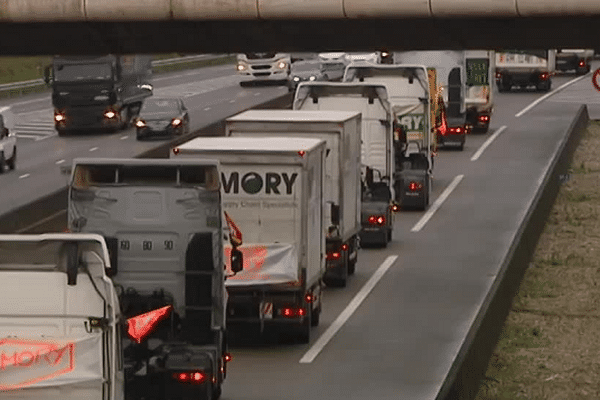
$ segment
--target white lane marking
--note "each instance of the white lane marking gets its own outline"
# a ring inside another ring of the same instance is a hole
[[[471,161],[476,161],[481,155],[484,151],[497,137],[502,132],[508,127],[506,126],[501,126],[498,130],[483,143],[475,154],[471,157]]]
[[[417,232],[421,230],[436,211],[440,208],[443,203],[460,182],[465,176],[461,174],[456,176],[453,180],[446,188],[434,203],[420,220],[415,224],[411,230],[411,232]]]
[[[387,271],[391,267],[398,257],[396,254],[392,256],[388,256],[380,266],[360,290],[342,312],[304,355],[300,360],[299,363],[311,363],[337,332],[360,305]]]
[[[261,94],[259,91],[258,93],[254,93],[254,96],[260,96]]]
[[[235,99],[233,99],[228,102],[230,103],[235,103]]]
[[[203,109],[205,110],[203,111],[208,111],[212,108],[209,107],[207,107]]]
[[[58,136],[55,134],[51,135],[47,135],[42,137],[38,137],[35,141],[38,141],[47,139],[51,137]]]
[[[21,179],[29,177],[31,175],[28,173],[26,174],[22,174],[24,175],[19,176],[19,179]]]
[[[517,118],[521,116],[541,102],[560,91],[566,87],[588,76],[590,74],[589,73],[579,77],[567,82],[556,89],[545,95],[536,100],[515,115]]]
[[[37,135],[29,135],[17,133],[16,135],[18,138],[35,139],[39,138],[41,136]]]
[[[66,214],[67,210],[63,209],[53,214],[34,223],[30,225],[20,229],[15,232],[15,233],[19,234],[25,232],[34,228],[46,222],[55,218],[61,214]]]
[[[63,159],[59,160],[54,163],[57,165],[64,163],[66,161]]]
[[[130,136],[126,135],[124,136],[123,136],[119,139],[121,140],[125,140]]]
[[[94,148],[90,148],[89,151],[92,152],[97,150],[99,148],[97,147],[92,147]]]

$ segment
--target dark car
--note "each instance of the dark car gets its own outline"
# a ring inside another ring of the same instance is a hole
[[[169,136],[185,134],[189,132],[189,116],[188,111],[181,99],[177,98],[161,98],[153,97],[145,100],[135,124],[137,132],[137,139],[148,138],[146,137],[169,135]]]

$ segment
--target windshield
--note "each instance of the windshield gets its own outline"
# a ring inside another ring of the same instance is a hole
[[[60,64],[54,67],[54,80],[61,82],[70,82],[84,80],[112,80],[112,69],[110,64],[88,64],[66,65]]]
[[[41,241],[0,241],[0,270],[28,269],[29,270],[60,270],[66,266],[65,262],[61,262],[65,257],[64,250],[65,240],[45,240]],[[93,250],[102,255],[102,249],[100,243],[96,241],[86,241],[78,241],[80,250]]]
[[[148,99],[144,102],[141,113],[169,112],[179,112],[178,104],[177,100],[173,99]]]

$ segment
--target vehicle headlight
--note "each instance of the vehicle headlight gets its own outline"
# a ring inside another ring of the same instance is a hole
[[[145,121],[141,120],[137,120],[135,124],[136,127],[141,128],[145,127],[146,125]]]
[[[237,70],[239,71],[243,71],[247,68],[246,65],[242,64],[238,64],[237,66]]]
[[[287,63],[283,61],[279,61],[281,62],[278,62],[277,67],[280,69],[285,69],[287,67]]]
[[[54,118],[56,122],[64,121],[65,119],[65,115],[61,114],[55,114]]]
[[[182,122],[183,121],[179,118],[174,118],[171,123],[173,126],[177,126],[181,124]]]
[[[104,114],[105,117],[111,119],[115,117],[116,115],[116,113],[114,111],[110,110],[108,112],[107,110]]]
[[[316,80],[316,76],[312,75],[309,77],[310,82],[311,81],[315,81]]]
[[[293,76],[293,80],[294,82],[298,82],[300,81],[300,77],[296,76],[294,78]]]

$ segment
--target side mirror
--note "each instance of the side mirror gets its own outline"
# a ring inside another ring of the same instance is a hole
[[[50,85],[52,81],[51,72],[51,65],[49,65],[44,68],[44,82],[47,84],[45,85]]]
[[[366,169],[366,183],[367,187],[372,187],[374,182],[374,172],[372,168],[368,167]]]
[[[336,225],[336,226],[340,225],[340,209],[339,205],[333,204],[331,204],[331,221],[332,225]]]
[[[234,247],[233,249],[232,247],[230,259],[232,272],[235,274],[242,271],[243,269],[243,255],[241,251]]]
[[[76,285],[77,280],[77,276],[79,264],[78,250],[78,246],[77,242],[69,242],[65,244],[65,252],[67,264],[67,271],[68,285],[72,286]]]

